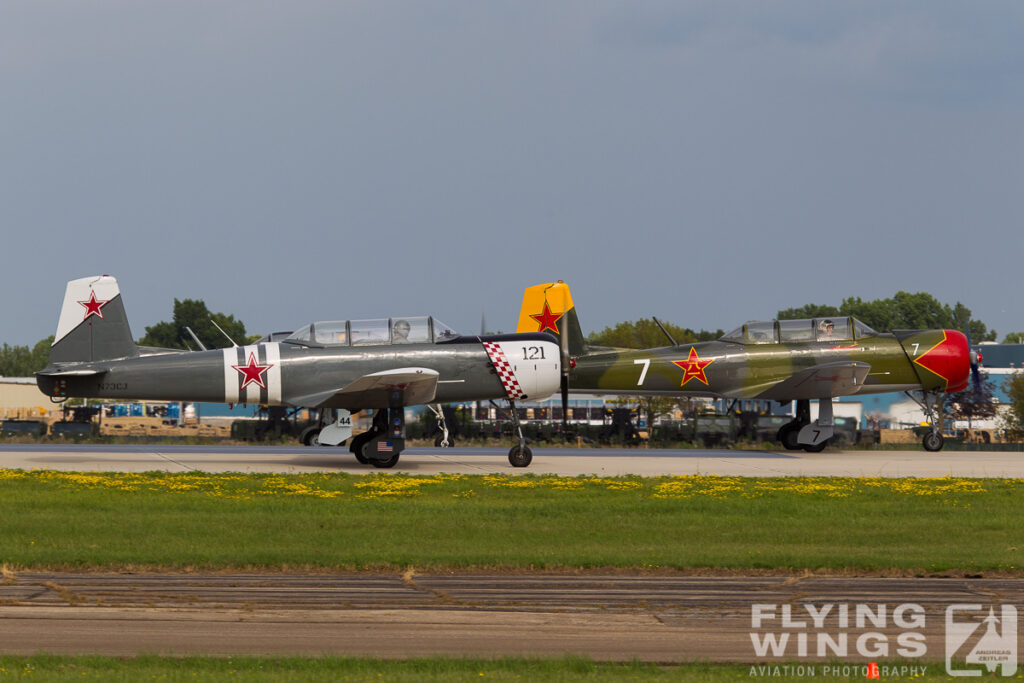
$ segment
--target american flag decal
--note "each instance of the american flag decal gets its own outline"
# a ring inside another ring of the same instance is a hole
[[[484,347],[503,385],[509,400],[518,400],[526,395],[521,386],[516,378],[512,367],[498,343],[492,342],[483,342]]]
[[[387,441],[380,441],[377,445],[377,453],[389,453],[393,452],[393,447],[391,442]]]

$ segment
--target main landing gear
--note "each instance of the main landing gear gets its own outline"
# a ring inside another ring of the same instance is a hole
[[[393,468],[397,463],[405,445],[405,433],[403,391],[397,389],[392,391],[390,399],[390,406],[376,409],[374,413],[372,425],[369,430],[352,438],[349,444],[349,449],[360,463],[373,465],[378,468]]]
[[[786,450],[797,450],[802,449],[808,452],[815,453],[823,451],[831,440],[834,432],[833,423],[833,408],[831,399],[819,399],[819,419],[812,423],[810,419],[810,400],[806,399],[796,400],[796,416],[792,421],[782,426],[777,433],[776,438]]]
[[[405,446],[405,431],[403,398],[401,390],[394,390],[390,398],[390,406],[376,409],[373,416],[372,425],[368,431],[348,439],[348,447],[360,463],[373,465],[378,468],[391,468],[396,465]],[[510,411],[518,441],[508,452],[509,463],[514,467],[528,467],[532,461],[532,451],[526,444],[514,401],[509,400]],[[335,424],[325,425],[326,417],[322,415],[319,424],[309,429],[303,440],[308,445],[336,445],[322,440]],[[437,418],[441,432],[434,446],[449,447],[454,446],[454,439],[449,432],[440,405],[427,405]],[[340,411],[351,424],[351,420],[347,411]]]
[[[917,403],[922,409],[926,418],[932,424],[931,431],[925,434],[922,440],[922,444],[925,450],[929,452],[936,452],[941,450],[944,444],[944,438],[940,430],[935,408],[938,401],[938,395],[932,392],[921,392],[921,397],[919,400],[911,391],[904,392],[909,398]]]

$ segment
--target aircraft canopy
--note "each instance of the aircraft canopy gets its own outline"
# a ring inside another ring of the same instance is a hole
[[[401,317],[358,320],[324,321],[314,322],[294,332],[283,341],[308,346],[360,346],[440,342],[458,336],[458,333],[444,323],[429,316]]]
[[[823,318],[771,321],[754,321],[748,322],[721,337],[722,341],[744,344],[766,344],[835,341],[853,341],[877,335],[877,332],[862,322],[851,317],[831,317]]]

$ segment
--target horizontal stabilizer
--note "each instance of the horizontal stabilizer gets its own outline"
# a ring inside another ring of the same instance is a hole
[[[341,389],[299,396],[287,396],[287,402],[293,405],[314,408],[342,408],[354,411],[370,408],[390,405],[391,392],[395,389],[403,390],[403,405],[419,405],[432,402],[435,397],[439,375],[437,371],[426,368],[409,367],[383,371],[362,376]]]
[[[817,365],[797,372],[789,378],[775,384],[755,397],[759,398],[784,402],[806,399],[822,399],[855,394],[860,391],[871,367],[868,363],[852,361],[843,361]]]

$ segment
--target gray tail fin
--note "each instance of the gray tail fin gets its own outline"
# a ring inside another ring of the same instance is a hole
[[[50,363],[92,362],[138,356],[139,352],[130,331],[117,281],[114,277],[104,275],[82,278],[68,282],[55,337],[50,353]]]

